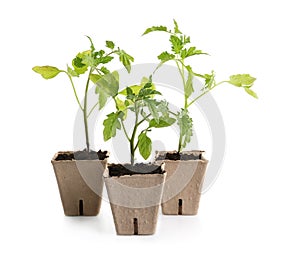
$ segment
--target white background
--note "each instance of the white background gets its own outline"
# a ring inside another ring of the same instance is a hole
[[[216,1],[124,1],[2,1],[0,5],[1,61],[0,68],[1,84],[1,173],[0,194],[1,210],[0,233],[0,268],[98,268],[103,267],[142,268],[156,268],[161,265],[170,268],[202,267],[201,268],[299,268],[300,227],[299,164],[299,74],[300,51],[299,30],[300,21],[297,1],[244,1],[238,0]],[[46,64],[64,67],[76,53],[88,46],[85,34],[93,36],[96,44],[101,45],[107,39],[113,40],[134,55],[137,63],[153,62],[156,55],[168,44],[164,36],[159,34],[141,38],[140,34],[149,26],[161,24],[171,25],[173,17],[177,19],[183,31],[191,35],[193,43],[213,56],[194,63],[202,71],[216,70],[220,80],[234,73],[250,73],[258,78],[254,87],[260,98],[257,102],[236,88],[224,87],[217,89],[213,94],[222,112],[226,128],[227,142],[227,151],[223,169],[215,185],[202,197],[199,214],[195,217],[169,217],[160,215],[156,235],[145,237],[119,237],[115,235],[109,204],[104,201],[100,216],[93,218],[70,218],[64,217],[50,160],[55,151],[72,148],[73,122],[77,107],[67,80],[62,75],[51,81],[44,81],[30,70],[33,66]]]

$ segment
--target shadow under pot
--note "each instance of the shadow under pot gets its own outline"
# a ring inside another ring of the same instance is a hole
[[[197,215],[200,201],[201,191],[208,162],[203,156],[204,151],[193,150],[195,151],[186,151],[179,153],[175,151],[160,151],[156,152],[155,162],[158,164],[162,162],[165,163],[165,168],[167,175],[162,200],[162,213],[166,215]]]
[[[51,162],[53,166],[57,181],[63,207],[65,216],[95,216],[99,213],[101,205],[103,185],[103,173],[107,166],[107,161],[108,155],[107,151],[92,152],[82,151],[73,152],[71,151],[63,151],[55,154]]]
[[[151,235],[155,233],[158,215],[166,174],[164,170],[164,164],[159,165],[149,164],[136,164],[133,166],[129,164],[109,164],[107,169],[104,173],[104,178],[113,216],[116,232],[119,235]]]

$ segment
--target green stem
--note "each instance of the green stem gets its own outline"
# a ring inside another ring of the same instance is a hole
[[[87,108],[88,102],[88,92],[89,88],[90,76],[92,72],[92,68],[91,67],[88,76],[88,78],[86,83],[84,99],[84,105],[83,109],[84,123],[85,130],[86,146],[87,152],[91,151],[90,150],[89,136],[88,123],[88,111],[87,113],[88,107]]]
[[[88,114],[87,116],[89,119],[89,117],[97,106],[98,106],[98,103],[96,103],[92,108]]]
[[[76,90],[75,86],[72,79],[71,75],[69,75],[65,70],[64,73],[66,73],[71,83],[74,94],[77,102],[81,110],[83,111],[83,108],[79,100]]]
[[[131,165],[135,164],[134,163],[135,151],[135,147],[134,143],[136,132],[137,132],[138,124],[139,123],[138,120],[139,111],[137,111],[137,107],[135,102],[134,104],[135,116],[135,123],[134,127],[130,141],[130,147],[131,161]]]
[[[130,139],[127,131],[124,124],[124,120],[122,118],[121,120],[121,124],[124,131],[124,133],[128,141],[130,142]],[[115,97],[113,97],[113,99],[115,103],[116,107],[118,111],[120,110]]]
[[[199,99],[206,94],[212,90],[216,87],[219,86],[219,85],[224,83],[228,81],[222,81],[216,84],[211,88],[201,94],[191,101],[187,106],[187,108],[190,106]]]

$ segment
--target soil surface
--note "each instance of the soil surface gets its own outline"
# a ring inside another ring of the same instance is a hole
[[[161,155],[156,158],[156,160],[172,160],[174,161],[181,160],[185,161],[190,160],[196,160],[201,159],[202,155],[201,153],[198,155],[184,153],[174,152],[170,153],[166,153],[166,155]]]
[[[108,169],[109,167],[109,174],[111,177],[114,176],[120,177],[121,176],[127,175],[144,174],[163,174],[165,171],[161,169],[162,168],[158,165],[140,163],[133,165],[127,164],[121,165],[123,164],[109,164]]]
[[[108,151],[103,151],[99,150],[98,152],[93,151],[87,152],[86,149],[82,151],[77,151],[73,153],[62,153],[57,156],[55,160],[57,161],[66,160],[95,160],[100,159],[98,160],[103,160],[108,157],[107,152]]]

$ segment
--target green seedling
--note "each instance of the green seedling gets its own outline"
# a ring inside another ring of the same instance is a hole
[[[161,61],[154,72],[164,64],[171,61],[175,62],[182,80],[184,93],[184,103],[181,111],[177,113],[177,121],[180,131],[178,146],[178,152],[181,152],[191,140],[193,133],[192,129],[193,125],[193,121],[189,114],[189,107],[200,98],[221,84],[228,83],[234,86],[244,89],[246,93],[255,98],[258,98],[256,93],[251,89],[256,79],[248,74],[238,74],[230,76],[228,80],[216,82],[215,77],[215,72],[211,70],[211,73],[205,74],[196,73],[192,67],[186,64],[186,59],[196,56],[208,54],[191,45],[190,37],[182,33],[179,29],[177,22],[174,19],[174,28],[171,30],[164,26],[154,26],[147,29],[143,34],[144,35],[153,32],[164,32],[169,35],[169,39],[171,47],[169,51],[164,51],[156,57]],[[199,89],[194,89],[193,81],[194,77],[198,77],[202,82],[203,86]],[[190,100],[194,91],[197,96]]]
[[[86,150],[90,152],[90,146],[88,126],[88,119],[91,114],[97,107],[100,109],[106,104],[106,95],[100,91],[98,87],[96,87],[96,93],[99,94],[99,101],[88,111],[88,94],[91,82],[95,84],[104,76],[112,72],[107,69],[106,65],[114,59],[114,56],[118,56],[120,60],[129,73],[131,69],[131,64],[134,60],[134,58],[118,47],[115,46],[114,42],[110,41],[106,41],[106,49],[96,50],[91,38],[87,36],[90,43],[90,49],[79,53],[76,56],[72,61],[72,67],[67,65],[66,71],[53,66],[36,66],[31,69],[40,75],[45,79],[51,79],[62,73],[66,74],[69,79],[78,105],[83,114],[86,145]],[[84,100],[82,105],[79,100],[73,79],[76,78],[81,77],[85,74],[88,74],[86,80],[84,92]]]

